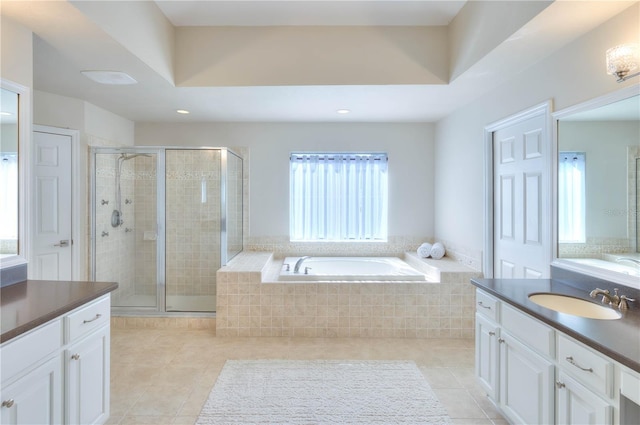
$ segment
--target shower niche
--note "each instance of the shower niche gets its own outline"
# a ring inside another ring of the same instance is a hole
[[[112,293],[112,309],[115,314],[147,314],[214,313],[216,304],[216,271],[243,249],[243,158],[227,148],[146,148],[93,148],[91,152],[91,279],[101,281],[117,281],[120,287]]]

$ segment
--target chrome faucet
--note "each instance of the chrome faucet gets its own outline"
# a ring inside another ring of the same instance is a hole
[[[294,268],[294,273],[298,273],[301,266],[303,262],[307,259],[311,258],[311,256],[305,256],[301,257],[297,260],[295,265]]]
[[[612,307],[624,311],[628,309],[628,302],[633,302],[636,300],[627,297],[627,296],[618,294],[618,288],[613,289],[615,294],[611,295],[609,290],[605,290],[597,288],[590,292],[590,296],[595,299],[598,295],[602,295],[601,303],[608,304]]]
[[[632,258],[626,257],[620,257],[615,260],[616,262],[620,262],[624,261],[631,262],[639,266],[640,266],[640,260]]]

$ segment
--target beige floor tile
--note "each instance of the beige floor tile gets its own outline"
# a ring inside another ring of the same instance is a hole
[[[456,388],[460,389],[464,388],[455,377],[453,373],[451,368],[440,368],[420,367],[420,369],[432,388],[450,389],[454,389]]]
[[[114,416],[112,411],[110,418],[109,417],[105,423],[105,425],[119,425],[123,418],[122,416]]]
[[[434,392],[446,409],[451,418],[460,419],[473,419],[475,418],[488,419],[482,410],[471,396],[466,389],[442,389],[434,388]]]
[[[453,424],[464,424],[491,425],[491,418],[502,419],[477,386],[473,372],[474,353],[473,340],[446,339],[372,338],[237,337],[217,337],[209,330],[169,329],[112,329],[111,406],[112,415],[108,424],[165,424],[193,425],[227,359],[355,359],[414,360],[453,419]]]
[[[147,416],[128,415],[124,417],[120,425],[170,425],[174,423],[175,416],[163,416],[151,415]]]
[[[175,425],[194,425],[198,417],[199,416],[177,416],[174,420],[172,424]]]

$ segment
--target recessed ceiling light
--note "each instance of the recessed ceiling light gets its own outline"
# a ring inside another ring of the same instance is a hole
[[[180,109],[176,110],[177,113],[182,114],[189,114],[190,112],[190,111],[182,109]]]
[[[349,109],[338,109],[336,112],[339,114],[347,114],[351,112]]]
[[[137,84],[137,81],[132,77],[124,72],[118,71],[89,70],[88,70],[81,71],[81,73],[90,79],[101,84],[114,85],[126,85]]]

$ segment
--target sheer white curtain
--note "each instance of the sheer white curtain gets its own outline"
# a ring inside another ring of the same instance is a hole
[[[290,234],[291,240],[315,241],[320,240],[333,241],[356,240],[387,240],[387,154],[337,154],[292,154],[290,160]]]
[[[585,209],[585,182],[586,160],[584,152],[560,152],[558,171],[558,232],[559,242],[583,243],[586,242]]]
[[[0,239],[17,239],[18,227],[17,229],[18,217],[18,158],[17,154],[5,154],[0,157]]]

